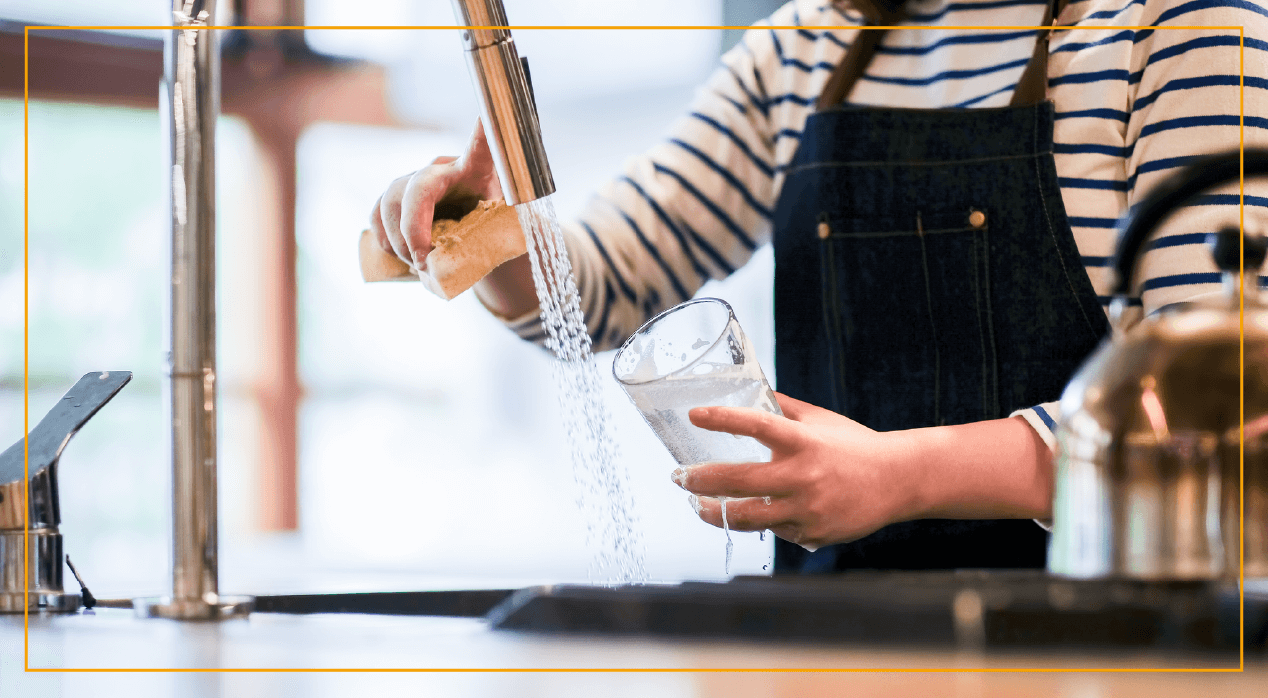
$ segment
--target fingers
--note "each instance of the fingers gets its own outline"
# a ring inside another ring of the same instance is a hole
[[[386,252],[393,253],[393,249],[383,224],[380,208],[382,201],[382,196],[376,202],[371,212],[369,219],[369,226],[379,246]]]
[[[376,207],[379,218],[378,226],[381,227],[388,243],[388,249],[406,262],[411,262],[408,249],[400,230],[401,222],[401,198],[408,183],[409,177],[401,177],[393,181],[381,197]]]
[[[760,498],[726,499],[726,528],[735,531],[757,531],[768,530],[778,537],[812,551],[829,543],[808,533],[803,522],[797,519],[792,506],[785,500],[772,498],[770,505]],[[702,521],[719,528],[723,528],[721,500],[707,497],[693,497],[691,504]]]
[[[758,462],[754,463],[708,463],[676,469],[671,475],[671,479],[681,487],[697,495],[716,497],[720,496],[742,498],[746,497],[781,496],[792,493],[799,483],[789,478],[784,467],[774,463]]]
[[[430,166],[392,182],[371,211],[370,226],[379,245],[420,271],[426,271],[426,258],[432,247],[431,235],[436,205],[447,197],[476,200],[501,198],[501,190],[482,126],[478,120],[466,151],[461,157],[441,156],[434,159]]]
[[[443,163],[425,168],[413,174],[409,179],[401,195],[401,234],[409,255],[406,259],[420,270],[425,269],[427,254],[432,250],[431,233],[436,203],[449,190],[452,177],[452,166]]]
[[[437,202],[454,189],[459,178],[453,162],[458,158],[443,156],[434,160],[432,165],[392,182],[376,204],[371,215],[371,228],[382,247],[419,270],[426,270],[425,259],[431,248],[431,229]]]
[[[469,200],[472,206],[481,199],[488,200],[500,198],[502,194],[483,129],[478,120],[466,151],[461,157],[443,156],[435,158],[431,165],[413,174],[400,193],[400,233],[409,256],[404,257],[420,270],[426,270],[426,258],[432,247],[431,235],[437,207],[446,201]]]
[[[694,408],[689,413],[689,418],[694,425],[704,429],[751,437],[773,450],[788,450],[794,448],[801,442],[802,436],[798,426],[793,420],[758,409],[719,406]]]
[[[726,498],[726,524],[729,529],[735,531],[760,531],[786,527],[790,519],[789,507],[785,501],[777,498],[772,498],[769,505],[761,498]],[[720,528],[723,527],[721,500],[710,497],[699,497],[691,503],[697,510],[697,515],[705,522]]]

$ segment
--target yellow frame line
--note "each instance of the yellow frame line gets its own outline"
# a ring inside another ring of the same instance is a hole
[[[592,669],[377,669],[373,668],[349,669],[151,669],[31,668],[30,663],[30,604],[23,606],[23,671],[30,673],[197,673],[220,674],[262,673],[662,673],[667,674],[696,673],[884,673],[1187,673],[1227,673],[1246,670],[1245,562],[1245,283],[1239,293],[1239,417],[1240,423],[1238,464],[1241,489],[1238,536],[1242,546],[1238,553],[1239,664],[1237,669],[1148,669],[1126,668],[1086,669],[1004,668],[948,669],[929,668],[859,669],[615,669],[608,668]],[[628,25],[469,25],[427,24],[421,25],[307,25],[300,27],[241,27],[237,25],[185,27],[176,28],[169,25],[48,25],[23,27],[23,329],[22,371],[23,375],[23,476],[30,481],[30,208],[30,30],[103,30],[142,29],[165,30],[239,29],[248,30],[317,29],[744,29],[752,29],[751,25],[666,24]],[[958,27],[858,27],[854,25],[824,25],[810,28],[797,25],[774,24],[760,26],[766,29],[885,29],[1006,30],[1010,29],[1055,30],[1094,29],[1143,30],[1186,29],[1190,30],[1239,29],[1239,82],[1238,147],[1241,155],[1239,209],[1241,236],[1245,237],[1245,52],[1246,28],[1242,25],[1203,25],[1199,27],[1060,27]],[[30,598],[30,507],[23,504],[23,592]],[[1245,268],[1245,248],[1243,244],[1241,267]]]

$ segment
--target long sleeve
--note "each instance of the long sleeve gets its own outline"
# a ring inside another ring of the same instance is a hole
[[[1071,4],[1061,18],[1063,24],[1077,18],[1077,26],[1170,26],[1184,29],[1071,30],[1054,44],[1050,66],[1050,96],[1058,103],[1056,162],[1071,223],[1089,276],[1106,304],[1112,280],[1110,261],[1116,240],[1114,223],[1122,213],[1140,202],[1153,187],[1199,155],[1236,150],[1244,135],[1245,147],[1268,147],[1268,11],[1261,5],[1241,0],[1164,0],[1145,3],[1103,0]],[[1205,234],[1239,222],[1237,184],[1233,183],[1180,210],[1158,230],[1139,260],[1132,301],[1146,315],[1166,306],[1219,290],[1219,275],[1204,244]],[[1056,402],[1020,412],[1052,446],[1052,430],[1061,413]],[[1247,181],[1246,218],[1250,222],[1268,213],[1268,184]],[[1245,27],[1244,63],[1239,30],[1200,27]],[[1238,86],[1245,68],[1244,89]]]
[[[782,185],[781,169],[793,158],[805,122],[824,83],[858,32],[859,17],[816,0],[795,0],[749,31],[704,87],[661,145],[631,160],[622,175],[601,189],[577,222],[564,226],[588,325],[597,348],[612,348],[653,314],[690,296],[708,279],[726,276],[771,236],[769,217]],[[1087,274],[1106,308],[1112,283],[1109,262],[1116,240],[1115,221],[1159,182],[1196,156],[1237,148],[1243,135],[1247,147],[1268,144],[1268,8],[1247,0],[1077,0],[1064,9],[1050,47],[1048,96],[1055,104],[1054,156],[1066,211]],[[849,99],[855,104],[912,108],[988,108],[1005,106],[1034,48],[1034,31],[974,27],[1039,25],[1047,0],[912,0],[907,24],[916,29],[889,31]],[[1213,194],[1175,216],[1156,237],[1140,262],[1136,284],[1143,313],[1217,289],[1219,280],[1201,236],[1238,221],[1235,186]],[[1059,410],[1054,402],[1019,411],[1050,445]],[[1263,182],[1247,182],[1247,222],[1264,213],[1268,203]],[[511,326],[525,338],[535,338],[535,319],[526,317]],[[1245,27],[1244,63],[1239,29]]]
[[[691,297],[707,280],[724,278],[749,260],[755,250],[771,238],[770,220],[782,179],[778,165],[792,157],[807,109],[847,46],[828,32],[773,30],[767,26],[801,24],[797,4],[790,4],[746,34],[741,43],[722,57],[722,64],[696,94],[685,115],[674,124],[668,137],[653,149],[629,160],[621,175],[601,188],[576,221],[563,227],[590,334],[598,350],[614,348],[654,314]],[[828,7],[810,10],[814,23],[840,24],[853,22]],[[526,340],[541,337],[535,317],[524,317],[510,324]],[[784,54],[785,44],[803,54],[795,58]]]

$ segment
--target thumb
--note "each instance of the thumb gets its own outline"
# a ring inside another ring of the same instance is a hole
[[[457,165],[464,173],[469,184],[474,187],[482,199],[503,199],[502,187],[495,168],[492,154],[482,122],[478,119],[465,152]]]
[[[778,392],[773,392],[784,416],[794,421],[803,421],[815,411],[821,409],[813,405]]]
[[[468,144],[467,149],[463,157],[469,160],[487,160],[491,162],[491,155],[487,140],[487,135],[483,126],[482,120],[478,118]]]

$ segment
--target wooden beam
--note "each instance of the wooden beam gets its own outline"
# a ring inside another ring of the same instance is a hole
[[[280,38],[288,32],[250,32],[249,48],[242,54],[222,58],[222,113],[229,115],[266,114],[269,120],[281,119],[302,127],[320,121],[390,126],[402,126],[388,109],[386,72],[382,65],[324,56],[307,51],[282,51]],[[157,108],[159,84],[163,73],[163,40],[89,31],[57,30],[30,31],[30,93],[31,99]],[[23,97],[23,24],[0,19],[0,97]],[[292,37],[289,46],[303,46]]]
[[[222,113],[277,123],[285,121],[297,133],[312,123],[331,122],[389,126],[401,126],[400,122],[391,114],[387,101],[387,76],[384,68],[376,64],[348,61],[335,61],[318,57],[302,60],[290,59],[277,45],[254,47],[242,57],[224,59],[222,66]]]
[[[159,36],[153,39],[87,31],[37,30],[30,32],[29,48],[30,97],[37,100],[69,101],[151,108],[157,108],[159,82],[162,76],[163,43]],[[24,24],[0,19],[0,96],[22,99],[23,94]]]
[[[257,427],[256,492],[256,528],[268,531],[289,531],[298,529],[298,411],[302,390],[298,369],[295,209],[296,191],[296,142],[298,134],[287,124],[247,118],[255,139],[257,154],[256,185],[263,190],[257,215],[261,233],[255,248],[255,295],[265,301],[250,311],[256,314],[261,340],[256,353],[251,389],[260,417]]]

